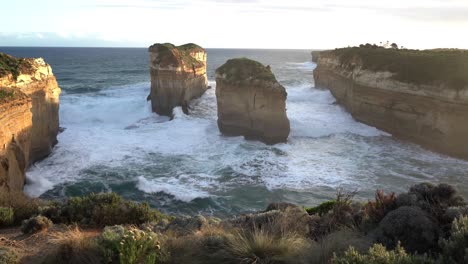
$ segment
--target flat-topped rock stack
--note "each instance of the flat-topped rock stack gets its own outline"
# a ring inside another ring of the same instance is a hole
[[[154,44],[149,48],[150,58],[151,90],[150,94],[148,98],[151,102],[153,111],[160,115],[172,116],[172,111],[174,107],[181,106],[186,114],[188,114],[188,107],[190,100],[199,97],[205,92],[208,87],[206,68],[206,63],[207,55],[205,50],[196,44],[187,44],[180,46],[175,46],[169,43],[163,44]]]
[[[258,62],[246,58],[230,59],[223,65],[216,70],[216,93],[218,109],[218,127],[222,134],[230,136],[243,136],[248,139],[254,139],[262,141],[268,144],[273,144],[287,141],[290,130],[290,124],[286,114],[286,102],[287,94],[284,87],[277,81],[269,66],[265,66]]]

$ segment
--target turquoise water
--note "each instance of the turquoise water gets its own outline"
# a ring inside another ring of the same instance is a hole
[[[145,201],[166,212],[182,214],[204,213],[221,216],[262,209],[270,202],[285,201],[308,206],[333,197],[337,189],[358,190],[358,198],[369,199],[377,187],[401,193],[412,184],[425,181],[454,183],[467,196],[468,163],[430,152],[412,144],[396,140],[386,133],[357,122],[337,104],[327,90],[315,88],[312,73],[315,66],[310,60],[310,50],[208,50],[208,75],[212,89],[192,103],[193,113],[189,116],[183,115],[181,109],[175,109],[175,119],[170,121],[151,112],[146,97],[150,91],[147,49],[93,48],[0,48],[0,52],[5,52],[16,56],[43,57],[51,64],[63,92],[61,96],[61,126],[67,128],[59,137],[59,143],[50,157],[36,164],[28,170],[26,191],[29,195],[54,198],[98,192],[113,191],[136,201]],[[269,64],[279,80],[288,91],[287,110],[291,125],[291,133],[288,143],[271,146],[237,137],[222,137],[217,128],[214,70],[228,59],[245,56]]]

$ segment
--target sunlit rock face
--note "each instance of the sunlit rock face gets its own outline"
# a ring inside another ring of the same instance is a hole
[[[32,117],[31,106],[32,108],[31,99],[19,90],[8,88],[0,88],[0,192],[21,191],[23,187],[25,179],[25,171],[27,167],[28,160],[31,141]]]
[[[396,137],[414,142],[432,150],[460,158],[468,159],[468,86],[456,87],[451,83],[444,80],[436,80],[429,83],[412,82],[399,80],[394,72],[369,69],[363,65],[363,59],[359,56],[348,56],[344,58],[334,51],[314,52],[312,57],[317,63],[317,67],[314,72],[316,86],[329,89],[339,103],[343,105],[353,116],[357,120],[390,133]],[[425,71],[419,67],[414,69],[412,64],[408,64],[409,70],[419,72]],[[439,67],[435,61],[431,66],[429,62],[427,66]],[[452,67],[459,67],[457,63],[452,63]],[[380,52],[392,52],[382,50]]]
[[[181,46],[177,46],[167,43],[165,44],[154,44],[149,49],[150,59],[151,91],[148,100],[151,100],[152,110],[160,115],[172,116],[172,111],[174,107],[181,106],[186,114],[188,114],[189,102],[193,99],[201,96],[206,91],[208,84],[206,70],[206,64],[207,54],[205,50],[199,46],[194,44],[186,44]]]
[[[285,88],[278,83],[269,66],[266,67],[260,63],[246,58],[228,60],[226,63],[216,70],[216,94],[218,110],[218,127],[222,134],[229,136],[237,136],[241,135],[248,139],[254,139],[262,141],[268,144],[273,144],[282,142],[286,142],[290,131],[290,124],[287,116],[285,103],[287,96]]]
[[[17,89],[25,94],[32,99],[32,118],[31,145],[28,159],[30,164],[49,155],[53,147],[57,142],[57,135],[59,131],[59,96],[61,92],[51,68],[42,58],[17,59],[5,54],[0,54],[0,60],[4,64],[0,73],[0,87],[5,87]]]

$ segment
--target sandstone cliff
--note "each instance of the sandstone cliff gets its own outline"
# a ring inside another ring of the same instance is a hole
[[[457,157],[468,159],[468,52],[453,50],[414,51],[359,48],[349,48],[312,54],[318,65],[314,72],[316,86],[330,89],[338,103],[342,104],[357,120],[388,132],[399,138],[409,140],[433,150]]]
[[[150,94],[148,98],[151,102],[153,111],[161,115],[172,116],[172,111],[174,107],[181,106],[186,114],[188,114],[188,105],[191,100],[200,96],[206,91],[208,84],[206,70],[206,61],[207,55],[204,49],[194,44],[188,44],[180,46],[176,46],[167,43],[165,44],[154,44],[149,48],[150,58],[151,90]]]
[[[30,132],[32,127],[31,98],[20,91],[6,88],[0,88],[0,193],[12,191],[21,191],[23,187],[25,179],[25,172],[27,165],[29,153],[31,138]]]
[[[218,109],[218,126],[221,133],[230,136],[237,136],[242,135],[249,139],[257,139],[269,144],[273,144],[286,141],[290,131],[290,125],[286,113],[286,108],[285,103],[287,95],[284,87],[279,84],[268,66],[266,67],[255,61],[243,58],[228,60],[226,63],[216,70],[216,93]]]
[[[15,88],[27,95],[32,99],[32,116],[31,146],[28,161],[32,163],[45,157],[50,154],[52,148],[57,142],[57,135],[59,131],[59,96],[61,91],[53,74],[50,65],[44,62],[43,58],[33,59],[19,59],[0,53],[0,87]]]

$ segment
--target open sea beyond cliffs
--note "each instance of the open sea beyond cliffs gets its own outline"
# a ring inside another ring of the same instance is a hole
[[[58,136],[59,143],[48,158],[32,166],[27,173],[28,180],[25,188],[28,195],[54,198],[112,191],[137,201],[146,201],[165,212],[176,214],[209,214],[224,216],[255,210],[263,210],[269,202],[281,201],[310,206],[334,197],[338,187],[351,191],[357,190],[359,199],[372,198],[376,189],[398,192],[402,192],[415,183],[427,181],[434,183],[443,182],[455,185],[467,199],[468,192],[468,162],[433,153],[413,144],[396,140],[386,133],[355,121],[334,99],[328,90],[315,88],[312,74],[315,64],[311,62],[310,50],[250,50],[208,49],[208,77],[213,88],[191,103],[191,115],[185,116],[180,108],[176,108],[174,121],[151,112],[150,103],[145,101],[150,89],[148,53],[146,48],[26,48],[0,47],[0,51],[18,57],[43,57],[51,66],[62,90],[60,105],[60,122],[65,131]],[[247,57],[270,65],[278,80],[288,90],[287,113],[291,123],[291,132],[288,143],[270,146],[254,141],[247,141],[240,137],[224,137],[218,132],[214,71],[227,60],[236,57]]]

